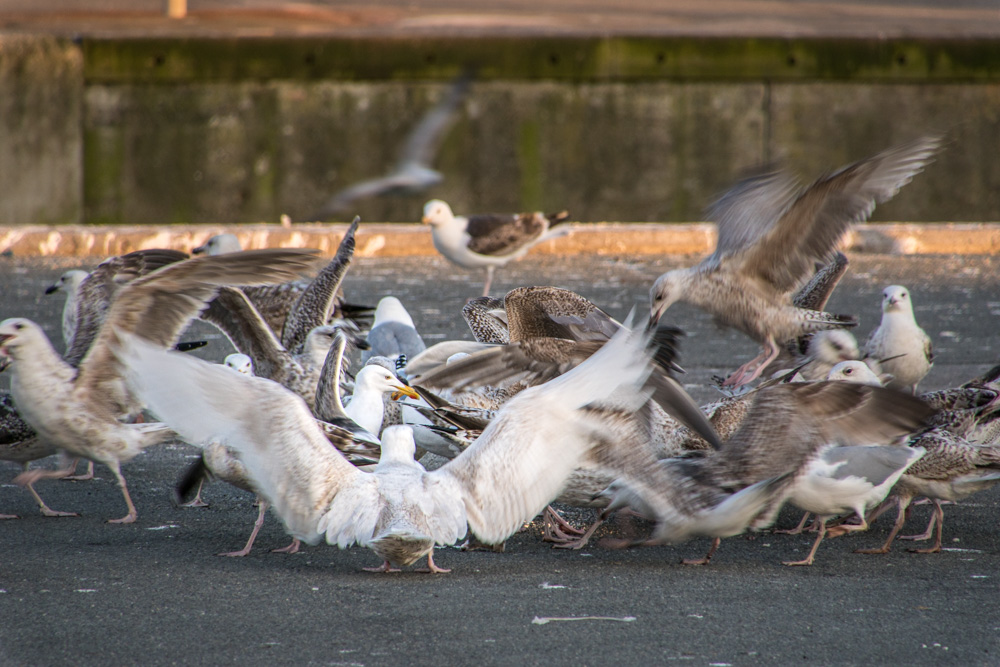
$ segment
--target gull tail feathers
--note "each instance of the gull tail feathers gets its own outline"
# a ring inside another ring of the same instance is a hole
[[[806,333],[810,333],[827,329],[836,328],[852,328],[858,326],[859,322],[857,316],[848,314],[832,314],[824,311],[806,310],[800,314],[806,321]]]

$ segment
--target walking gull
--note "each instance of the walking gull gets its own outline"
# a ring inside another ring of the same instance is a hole
[[[484,296],[489,294],[495,267],[506,265],[509,261],[522,257],[537,243],[570,233],[569,227],[554,228],[568,219],[568,211],[547,215],[538,212],[515,214],[492,214],[468,216],[455,216],[447,203],[440,200],[431,200],[424,206],[423,223],[431,225],[433,244],[438,251],[450,261],[465,268],[485,268],[487,273],[483,291]]]
[[[790,295],[810,274],[816,262],[826,260],[851,224],[867,219],[877,204],[888,200],[920,171],[940,146],[940,139],[931,137],[898,146],[824,176],[802,191],[789,175],[779,172],[752,177],[736,185],[711,207],[709,214],[718,224],[718,242],[714,253],[694,267],[666,272],[655,281],[650,294],[652,319],[658,320],[673,303],[682,300],[710,312],[720,323],[740,330],[765,347],[759,356],[736,371],[725,384],[739,386],[753,381],[778,354],[782,343],[814,331],[857,326],[857,318],[795,307]]]
[[[237,281],[246,283],[287,280],[314,263],[315,252],[299,250],[271,250],[201,258],[171,264],[132,281],[119,291],[94,342],[76,369],[58,355],[40,327],[29,319],[13,318],[0,322],[0,353],[11,358],[11,390],[22,416],[41,438],[66,451],[107,465],[114,473],[128,508],[128,514],[114,523],[134,523],[137,515],[119,466],[148,447],[174,437],[173,431],[164,424],[124,424],[119,418],[135,413],[141,406],[126,386],[115,351],[121,335],[140,337],[152,345],[172,347],[188,322],[193,319],[222,282]],[[30,469],[14,480],[26,485],[44,477],[57,476],[50,472]]]

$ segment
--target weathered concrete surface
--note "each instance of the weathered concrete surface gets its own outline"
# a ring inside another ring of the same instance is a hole
[[[68,41],[49,37],[4,36],[0,41],[0,221],[20,223],[71,223],[82,221],[82,114],[83,100],[82,53]]]
[[[0,226],[0,251],[19,257],[41,256],[76,257],[96,256],[105,257],[147,248],[168,248],[189,252],[213,235],[227,232],[236,234],[244,248],[289,247],[317,248],[327,255],[334,253],[348,225],[310,223],[285,228],[279,225],[186,225],[152,226],[119,225],[51,226]],[[713,250],[716,240],[715,225],[707,223],[671,224],[641,223],[592,223],[573,225],[571,235],[546,242],[533,248],[529,255],[652,255],[703,254]],[[1000,255],[1000,223],[984,224],[889,223],[858,225],[845,236],[843,248],[858,252],[904,255]],[[357,255],[364,257],[400,257],[437,256],[428,228],[418,224],[364,223],[357,233]]]

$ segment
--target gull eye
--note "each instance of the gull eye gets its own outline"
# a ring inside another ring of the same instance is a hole
[[[848,375],[852,374],[854,371],[854,369],[852,368],[847,368],[843,370],[845,374]]]
[[[24,327],[25,326],[21,323],[16,323],[14,326],[15,330],[17,330],[19,331],[23,329]]]

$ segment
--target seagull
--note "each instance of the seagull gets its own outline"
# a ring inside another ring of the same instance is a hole
[[[382,177],[357,183],[335,194],[309,219],[314,220],[326,220],[347,209],[357,200],[389,195],[413,195],[421,193],[443,181],[442,174],[430,167],[448,130],[455,121],[459,107],[467,95],[472,76],[466,72],[455,80],[440,102],[420,120],[408,136],[392,171]]]
[[[369,307],[344,302],[341,284],[351,261],[355,247],[355,234],[361,219],[356,216],[341,240],[334,258],[311,281],[297,280],[271,285],[247,285],[241,287],[267,325],[290,351],[298,353],[307,333],[317,326],[330,323],[338,319],[350,319],[360,323],[373,310]],[[211,237],[207,243],[192,250],[193,255],[206,254],[213,256],[241,251],[238,238],[232,233]]]
[[[36,432],[20,417],[10,393],[0,391],[0,460],[21,463],[26,471],[30,462],[56,454],[59,450],[49,443],[37,437]],[[26,487],[39,506],[43,516],[52,517],[78,516],[78,513],[55,511],[49,508],[34,488],[33,483],[27,483]],[[0,519],[13,519],[18,517],[14,515],[0,514]],[[7,361],[0,358],[0,371],[7,367]],[[68,468],[64,473],[69,474]]]
[[[386,296],[380,300],[376,309],[372,327],[367,337],[370,348],[362,353],[362,362],[366,362],[371,356],[382,356],[394,360],[400,355],[404,355],[408,359],[414,359],[427,348],[411,317],[399,299],[393,296]]]
[[[77,324],[77,305],[81,283],[89,276],[88,271],[76,269],[67,271],[61,275],[59,279],[45,290],[45,294],[49,295],[61,291],[66,295],[62,316],[62,330],[64,345],[68,351],[74,336]]]
[[[790,294],[807,278],[815,262],[825,260],[851,224],[868,219],[876,204],[887,201],[916,174],[920,172],[939,147],[941,139],[930,136],[888,150],[824,176],[802,191],[789,175],[779,172],[752,177],[736,185],[712,206],[708,216],[718,222],[718,242],[714,253],[694,267],[669,271],[658,277],[651,290],[651,319],[655,321],[674,303],[682,300],[710,312],[720,324],[739,329],[763,346],[763,352],[728,378],[725,386],[741,386],[753,381],[779,353],[781,343],[814,331],[857,326],[856,317],[794,307]]]
[[[880,325],[872,332],[865,345],[866,356],[878,359],[881,369],[894,377],[888,386],[906,389],[914,394],[918,384],[932,367],[934,357],[930,337],[916,324],[909,290],[903,286],[892,285],[885,288],[882,293],[882,317]]]
[[[231,279],[251,283],[287,279],[314,264],[314,251],[273,250],[200,258],[173,263],[134,280],[119,291],[98,334],[77,369],[59,357],[39,325],[24,318],[9,318],[0,323],[0,353],[10,358],[11,393],[23,418],[37,433],[40,438],[69,453],[103,463],[113,471],[129,512],[111,523],[133,523],[138,516],[121,471],[121,463],[132,459],[147,447],[175,438],[175,433],[163,423],[141,424],[121,423],[120,418],[137,412],[141,405],[125,385],[122,368],[113,351],[121,335],[132,335],[164,347],[171,347],[189,321],[195,317],[220,284]],[[50,471],[28,470],[14,480],[25,486],[44,477],[64,476]]]
[[[422,221],[431,226],[433,244],[442,255],[455,264],[468,269],[486,268],[486,279],[483,290],[483,297],[489,294],[495,268],[523,256],[536,244],[568,234],[571,230],[567,227],[554,228],[569,219],[568,211],[547,215],[539,212],[515,214],[492,214],[468,216],[455,216],[447,203],[440,200],[431,200],[425,204]]]
[[[839,382],[777,383],[757,391],[748,417],[722,448],[653,463],[640,461],[631,465],[631,472],[620,477],[605,493],[611,501],[607,511],[629,505],[657,524],[648,543],[680,542],[697,535],[715,538],[707,557],[690,564],[708,564],[722,538],[738,534],[750,527],[759,529],[770,525],[795,485],[809,470],[809,465],[830,442],[857,444],[886,441],[907,435],[932,413],[921,400],[887,389]]]
[[[378,572],[409,565],[426,556],[429,572],[443,572],[433,561],[433,546],[455,543],[470,530],[485,543],[494,544],[504,540],[557,496],[568,476],[588,452],[615,446],[599,420],[592,420],[586,407],[611,396],[636,407],[647,400],[641,389],[651,368],[645,337],[624,330],[578,367],[543,385],[527,389],[509,402],[471,448],[440,468],[429,473],[413,460],[414,448],[411,428],[401,425],[385,430],[380,460],[372,473],[361,473],[325,443],[303,401],[273,383],[240,376],[206,362],[165,351],[134,336],[124,335],[118,353],[130,369],[131,384],[150,409],[191,443],[219,440],[238,451],[259,490],[282,518],[291,535],[313,545],[321,539],[344,548],[355,543],[371,548],[384,561]]]
[[[837,363],[833,366],[825,379],[833,381],[841,381],[880,387],[884,386],[883,379],[872,370],[867,364],[862,361],[856,360],[848,360]]]
[[[369,432],[376,435],[381,432],[384,413],[383,396],[389,394],[396,396],[403,395],[418,399],[419,395],[412,388],[401,383],[394,373],[379,365],[367,365],[360,370],[355,379],[355,389],[350,399],[344,406],[347,416]]]

